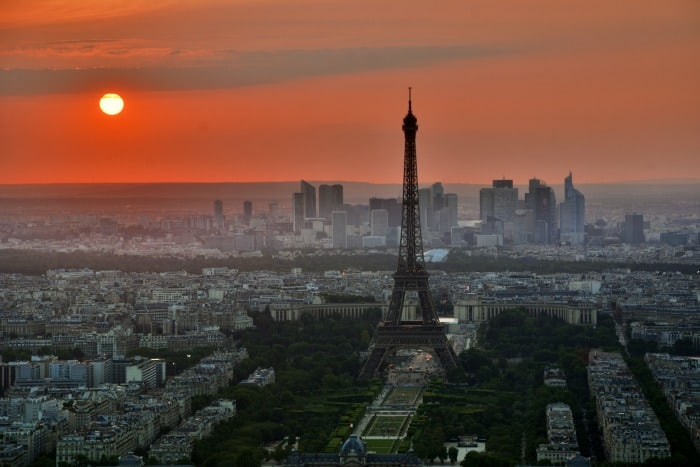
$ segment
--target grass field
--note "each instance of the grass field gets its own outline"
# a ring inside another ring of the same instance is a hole
[[[383,405],[414,405],[420,394],[423,388],[415,387],[393,387],[383,403]]]
[[[392,453],[394,450],[394,446],[397,441],[393,439],[372,439],[368,440],[362,440],[366,445],[367,450],[382,454]]]
[[[401,415],[375,415],[371,421],[362,436],[379,436],[396,437],[400,436],[402,431],[408,423],[409,416]]]

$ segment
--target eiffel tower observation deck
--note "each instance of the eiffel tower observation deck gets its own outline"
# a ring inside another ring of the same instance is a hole
[[[387,364],[387,360],[396,354],[398,349],[407,348],[427,350],[436,356],[444,373],[458,366],[457,358],[446,337],[444,325],[440,324],[429,289],[429,277],[425,264],[420,222],[419,191],[417,176],[416,145],[417,119],[412,112],[411,90],[409,87],[408,114],[404,117],[402,128],[405,136],[402,223],[397,270],[394,275],[394,285],[391,299],[386,317],[378,325],[369,348],[369,355],[360,372],[359,379],[366,380],[378,377]],[[420,310],[420,320],[406,321],[402,320],[403,311],[409,300],[415,300]]]

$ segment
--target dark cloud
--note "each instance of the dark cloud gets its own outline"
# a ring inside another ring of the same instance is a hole
[[[359,48],[273,51],[267,52],[249,52],[225,51],[217,62],[200,66],[185,65],[157,66],[138,68],[95,68],[48,70],[0,69],[0,95],[21,95],[99,91],[116,86],[122,89],[145,90],[182,90],[215,89],[281,82],[302,78],[419,66],[439,61],[486,57],[511,53],[516,51],[492,48],[424,46],[415,47]]]

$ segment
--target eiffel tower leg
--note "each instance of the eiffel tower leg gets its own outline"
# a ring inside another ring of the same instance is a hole
[[[367,381],[372,379],[377,376],[377,372],[382,365],[386,351],[386,349],[382,348],[375,348],[371,352],[368,358],[365,362],[360,372],[358,379],[361,381]]]

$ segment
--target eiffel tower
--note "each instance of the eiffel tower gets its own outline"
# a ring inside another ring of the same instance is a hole
[[[359,380],[374,379],[385,364],[385,359],[394,354],[400,348],[419,348],[432,350],[438,358],[443,370],[449,370],[457,367],[457,358],[446,337],[444,326],[440,324],[429,289],[429,279],[425,265],[420,223],[419,194],[417,176],[416,147],[417,120],[412,112],[411,89],[409,87],[408,113],[404,118],[402,127],[405,137],[402,221],[398,266],[395,274],[393,291],[386,318],[379,323],[369,349],[369,355],[360,372]],[[402,314],[408,291],[417,296],[421,314],[421,321],[402,321]]]

